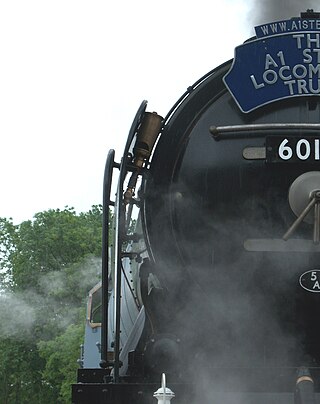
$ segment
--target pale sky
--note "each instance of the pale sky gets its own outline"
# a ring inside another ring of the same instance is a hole
[[[248,23],[250,4],[247,0],[197,1],[164,0],[157,2],[142,0],[105,1],[61,0],[11,0],[0,2],[0,131],[1,135],[0,180],[1,184],[0,217],[12,217],[15,223],[31,219],[35,213],[45,210],[74,206],[78,212],[89,210],[92,205],[102,203],[102,184],[105,159],[110,148],[116,149],[116,159],[120,159],[132,120],[142,100],[148,100],[148,111],[156,111],[163,117],[185,90],[208,71],[233,57],[234,48],[253,34],[253,26]]]

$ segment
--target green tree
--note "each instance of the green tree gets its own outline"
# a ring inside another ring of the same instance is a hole
[[[42,375],[43,368],[45,367],[45,360],[40,357],[38,353],[37,347],[34,343],[8,338],[0,338],[0,397],[1,403],[6,404],[49,403],[54,403],[55,396],[51,386],[45,381]]]
[[[45,366],[42,374],[47,383],[54,391],[59,403],[70,403],[71,399],[71,384],[75,382],[75,376],[78,366],[76,360],[79,356],[79,347],[83,340],[84,328],[80,325],[70,325],[63,333],[52,340],[48,341],[41,341],[38,343],[39,353],[41,357],[45,360]]]
[[[89,289],[98,281],[100,269],[102,223],[102,206],[93,206],[89,212],[77,214],[73,208],[58,209],[37,213],[32,219],[14,226],[11,219],[0,219],[0,283],[0,363],[0,402],[9,403],[70,403],[71,382],[75,382],[79,346],[84,334],[84,315],[85,300]]]
[[[1,289],[7,289],[12,286],[12,256],[15,250],[15,246],[16,226],[13,225],[12,219],[0,218],[0,279]]]
[[[12,273],[13,282],[16,288],[21,288],[30,287],[37,288],[37,281],[42,274],[52,271],[60,271],[68,265],[77,262],[89,254],[96,255],[101,255],[102,208],[99,206],[95,206],[88,212],[77,215],[73,208],[66,207],[64,210],[51,210],[38,213],[34,216],[34,220],[25,221],[17,228],[15,238],[15,250],[11,253]]]

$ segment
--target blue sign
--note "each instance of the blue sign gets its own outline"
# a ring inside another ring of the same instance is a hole
[[[256,28],[258,39],[246,43],[235,48],[235,57],[231,68],[224,78],[224,82],[241,110],[246,113],[262,106],[282,99],[301,96],[320,95],[320,20],[310,20],[294,19],[296,20],[283,21],[263,25]],[[309,30],[313,27],[313,31]]]
[[[320,31],[320,19],[308,19],[294,18],[294,19],[279,21],[274,22],[265,24],[255,27],[256,38],[261,38],[276,35],[282,35],[286,33],[292,34],[298,32],[303,32],[310,31],[308,32]]]

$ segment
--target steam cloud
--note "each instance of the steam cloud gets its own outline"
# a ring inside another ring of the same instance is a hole
[[[299,17],[301,12],[303,12],[308,9],[312,9],[315,11],[319,11],[319,3],[313,0],[308,0],[303,2],[296,0],[262,0],[254,2],[251,11],[251,15],[249,18],[251,24],[256,25],[279,20],[285,19],[289,19],[293,17]]]
[[[32,325],[33,327],[35,316],[35,310],[31,305],[27,303],[27,297],[20,294],[6,293],[0,296],[0,334],[1,338],[5,338],[12,337],[19,338],[22,332],[30,336]]]
[[[245,404],[248,397],[240,391],[250,391],[251,386],[257,386],[261,376],[261,389],[268,383],[277,383],[277,369],[284,368],[292,369],[301,365],[312,366],[313,362],[304,346],[306,328],[300,322],[300,314],[295,311],[301,307],[301,298],[310,299],[298,287],[299,274],[311,264],[303,254],[293,254],[291,258],[286,254],[260,252],[256,254],[246,252],[242,245],[247,237],[281,237],[284,231],[291,223],[291,212],[286,205],[282,204],[275,190],[269,190],[277,210],[270,216],[269,198],[253,197],[238,204],[236,214],[232,214],[231,204],[227,206],[228,217],[216,208],[216,212],[197,211],[198,202],[195,196],[183,191],[172,195],[179,213],[179,234],[182,238],[179,246],[193,276],[191,289],[185,294],[189,297],[178,308],[175,304],[175,319],[183,328],[183,332],[179,336],[187,346],[186,352],[195,356],[186,363],[190,366],[187,379],[199,386],[194,403],[219,403]],[[290,370],[287,376],[290,383],[294,383],[295,373]],[[307,315],[315,319],[316,313],[311,310]],[[191,219],[187,212],[197,212]],[[180,184],[177,188],[183,190],[187,188]],[[163,249],[164,253],[168,250],[164,241]],[[179,368],[185,370],[187,366],[183,363]],[[167,384],[170,388],[170,374]],[[228,392],[227,402],[225,392]],[[183,362],[186,355],[182,355]]]
[[[83,293],[83,300],[85,301],[87,292],[98,282],[101,269],[101,260],[90,256],[77,270],[77,275],[72,277],[67,271],[63,270],[49,273],[42,276],[39,281],[40,289],[40,293],[30,289],[26,291],[14,293],[10,292],[3,292],[0,296],[0,338],[14,338],[18,339],[33,338],[34,324],[39,324],[39,316],[44,318],[43,324],[50,322],[58,329],[62,330],[76,321],[79,311],[79,303],[70,297],[67,291],[74,286],[78,290]],[[45,328],[40,331],[40,337],[45,337],[46,332]],[[47,312],[45,308],[50,308]]]

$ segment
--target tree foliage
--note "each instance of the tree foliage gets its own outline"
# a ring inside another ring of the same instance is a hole
[[[77,262],[87,255],[91,254],[97,256],[101,254],[101,225],[102,215],[101,208],[96,206],[88,212],[77,215],[73,208],[66,208],[63,210],[51,210],[38,213],[34,216],[34,220],[25,221],[16,230],[14,240],[15,244],[15,248],[11,255],[12,267],[12,276],[14,280],[14,284],[16,288],[24,288],[25,285],[37,287],[37,280],[41,274],[47,273],[53,271],[59,271],[69,265]]]
[[[71,208],[67,207],[63,210],[50,210],[38,213],[32,219],[15,226],[11,219],[0,218],[0,279],[1,285],[0,304],[0,403],[70,403],[70,384],[75,380],[79,347],[84,334],[85,300],[89,289],[98,281],[100,269],[102,219],[102,206],[93,206],[90,211],[78,214]]]
[[[45,365],[45,360],[39,357],[36,344],[20,340],[16,340],[12,338],[0,338],[0,393],[1,403],[7,404],[33,403],[37,403],[41,404],[53,402],[54,398],[51,387],[42,376],[43,369]]]
[[[0,218],[0,280],[2,288],[9,288],[11,283],[12,277],[12,256],[14,252],[15,248],[15,242],[16,228],[13,224],[12,219]]]
[[[70,402],[70,385],[75,382],[74,376],[78,367],[76,360],[69,360],[79,357],[79,347],[83,338],[83,329],[82,325],[70,324],[65,331],[52,340],[39,342],[38,347],[40,356],[45,360],[45,366],[43,372],[43,376],[46,381],[54,391],[59,400],[66,403]]]

